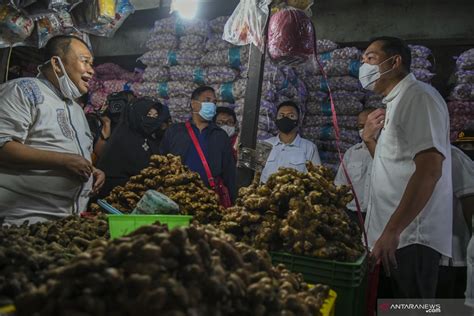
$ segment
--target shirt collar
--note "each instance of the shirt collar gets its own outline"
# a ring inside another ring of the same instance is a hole
[[[412,72],[410,73],[395,86],[390,92],[382,101],[385,105],[386,104],[394,100],[398,94],[407,88],[412,82],[416,81],[416,79]]]
[[[275,137],[274,146],[279,145],[286,145],[292,147],[300,147],[301,145],[301,141],[302,139],[298,133],[295,139],[294,139],[292,143],[288,144],[283,143],[280,139],[278,135]]]
[[[61,91],[56,88],[41,72],[36,77],[42,82],[51,90],[62,100],[66,101],[67,99],[62,95]]]

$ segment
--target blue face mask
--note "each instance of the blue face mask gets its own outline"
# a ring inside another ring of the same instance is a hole
[[[210,102],[201,102],[201,108],[198,114],[205,120],[208,121],[212,121],[214,117],[216,114],[216,106],[214,103]]]

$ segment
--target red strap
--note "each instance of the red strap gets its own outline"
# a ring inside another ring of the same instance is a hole
[[[352,182],[348,173],[347,169],[343,160],[343,156],[340,150],[340,134],[336,111],[331,89],[329,84],[328,77],[326,73],[317,56],[317,48],[316,33],[315,28],[313,23],[311,23],[313,29],[314,35],[314,58],[319,66],[323,77],[326,82],[327,87],[330,100],[332,116],[332,121],[335,133],[336,141],[336,145],[338,156],[346,178],[347,179],[354,197],[355,202],[357,211],[358,219],[363,233],[366,250],[368,251],[368,242],[367,233],[365,229],[364,222],[359,201]]]
[[[215,181],[212,175],[211,171],[201,147],[192,127],[190,122],[188,120],[185,124],[186,127],[189,135],[190,136],[195,147],[201,160],[203,166],[205,170],[210,185],[212,189],[215,189]]]

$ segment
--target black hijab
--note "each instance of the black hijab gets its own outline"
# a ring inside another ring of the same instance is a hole
[[[102,197],[108,194],[115,186],[124,184],[131,176],[136,175],[144,168],[148,165],[151,155],[157,154],[161,140],[164,134],[163,125],[170,120],[170,115],[168,107],[155,100],[148,98],[138,98],[131,105],[124,110],[123,118],[112,134],[108,141],[103,153],[98,162],[98,168],[104,171],[106,175],[106,182],[99,196]],[[148,112],[153,108],[158,111],[158,118],[153,119],[147,116]]]

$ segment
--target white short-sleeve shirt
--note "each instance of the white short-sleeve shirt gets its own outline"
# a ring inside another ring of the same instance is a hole
[[[343,160],[360,204],[362,213],[367,211],[370,186],[370,180],[372,169],[372,158],[369,151],[364,143],[362,142],[351,147],[345,152]],[[342,165],[340,165],[334,181],[335,185],[349,185],[349,182],[346,177]],[[355,200],[352,200],[347,206],[347,208],[353,211],[357,211]]]
[[[314,143],[297,135],[293,142],[290,144],[284,144],[277,135],[265,141],[272,145],[272,149],[267,159],[266,165],[262,171],[261,182],[266,183],[271,174],[276,173],[280,167],[292,168],[306,173],[306,161],[311,161],[315,164],[321,164],[318,149]]]
[[[464,267],[468,264],[466,260],[467,254],[467,248],[471,237],[469,231],[467,224],[465,220],[461,203],[461,198],[474,195],[474,162],[457,147],[452,146],[452,168],[453,190],[453,229],[452,252],[452,259],[445,256],[442,257],[440,264],[444,266]]]
[[[431,86],[416,80],[413,74],[409,74],[394,88],[384,100],[387,107],[384,127],[381,132],[376,149],[373,162],[369,203],[365,226],[367,230],[369,246],[372,248],[382,233],[390,218],[397,208],[401,200],[408,183],[415,170],[414,157],[422,151],[433,148],[440,152],[444,157],[441,177],[438,181],[431,197],[422,211],[406,228],[400,235],[399,249],[414,244],[420,244],[430,247],[443,255],[451,257],[452,238],[452,226],[445,223],[452,223],[452,187],[451,164],[451,147],[449,139],[449,117],[446,104],[441,95]]]

